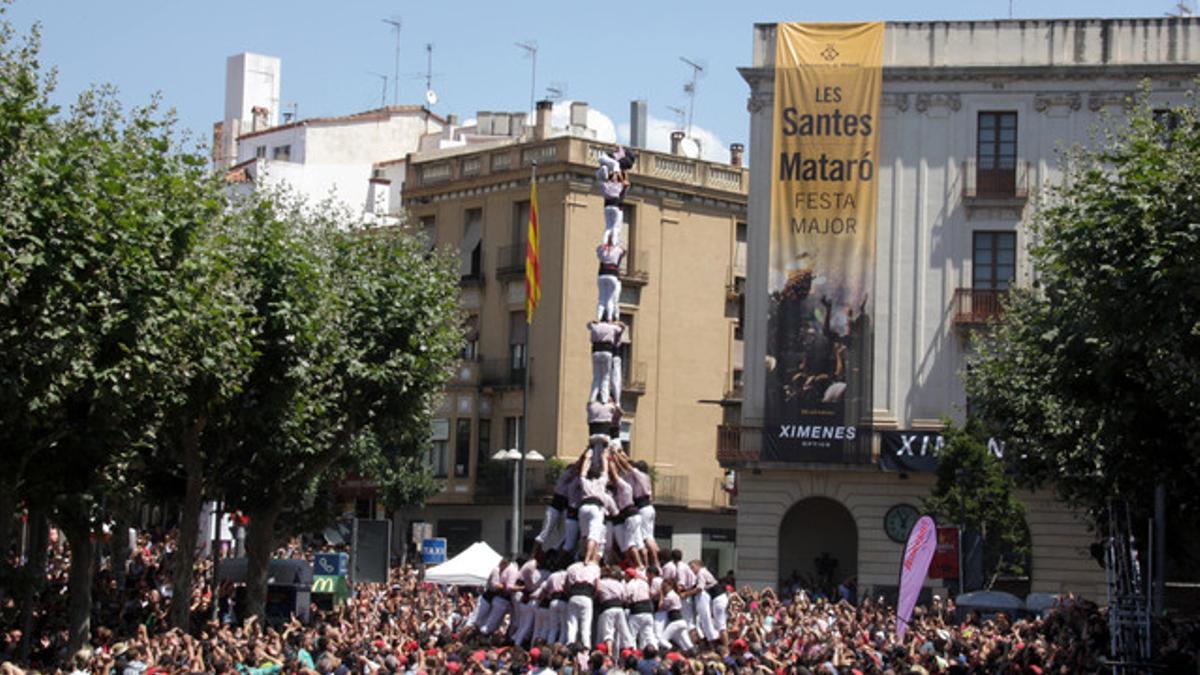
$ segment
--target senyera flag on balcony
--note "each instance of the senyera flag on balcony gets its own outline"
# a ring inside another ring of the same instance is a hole
[[[778,24],[776,49],[773,166],[765,424],[762,459],[777,461],[842,461],[869,446],[872,343],[869,318],[874,267],[880,109],[884,29],[882,23],[791,24]]]

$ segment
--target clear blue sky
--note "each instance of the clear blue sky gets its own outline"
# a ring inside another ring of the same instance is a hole
[[[981,19],[1008,17],[1008,0],[927,0],[915,4],[866,0],[851,4],[765,0],[669,2],[662,0],[634,2],[402,2],[398,0],[257,0],[16,0],[8,15],[21,32],[38,20],[44,28],[44,61],[59,70],[59,102],[68,102],[89,83],[115,83],[125,104],[143,103],[157,90],[177,112],[183,125],[207,138],[223,110],[225,57],[245,50],[282,57],[282,100],[298,103],[301,117],[342,114],[379,106],[381,81],[369,72],[393,73],[394,40],[382,18],[402,18],[400,102],[422,102],[426,43],[434,43],[434,87],[441,98],[434,111],[473,117],[476,110],[521,110],[528,109],[530,64],[513,42],[532,39],[538,43],[538,98],[550,82],[567,82],[569,99],[585,100],[620,124],[628,121],[628,101],[645,97],[652,116],[673,119],[669,106],[687,106],[682,87],[690,72],[679,56],[705,61],[708,72],[699,85],[694,124],[712,131],[725,143],[747,140],[746,87],[734,68],[749,64],[752,23],[770,21]],[[1015,0],[1015,18],[1126,16],[1160,16],[1172,9],[1172,0],[1130,1],[1102,0]]]

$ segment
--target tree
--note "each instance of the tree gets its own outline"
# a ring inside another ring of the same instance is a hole
[[[351,470],[385,481],[385,492],[421,497],[429,482],[413,479],[413,458],[427,440],[433,405],[452,368],[461,341],[456,278],[449,258],[428,255],[414,238],[397,228],[373,229],[328,204],[311,207],[278,192],[256,192],[237,209],[249,254],[239,266],[248,285],[256,328],[252,341],[253,358],[244,388],[226,403],[223,427],[211,430],[222,453],[218,472],[228,505],[251,516],[247,537],[247,616],[260,616],[265,602],[267,569],[275,543],[303,519],[298,516],[329,483]]]
[[[1115,498],[1128,500],[1145,514],[1157,484],[1166,485],[1174,517],[1195,519],[1200,501],[1200,342],[1200,130],[1195,101],[1164,116],[1154,114],[1143,102],[1119,130],[1098,136],[1090,149],[1076,149],[1068,155],[1066,181],[1051,189],[1030,230],[1030,257],[1036,282],[1034,288],[1010,293],[1003,317],[981,340],[967,380],[968,391],[988,428],[1004,436],[1018,476],[1030,485],[1052,484],[1061,496],[1101,521],[1106,505]]]
[[[1028,573],[1022,566],[1029,552],[1030,536],[1025,520],[1025,506],[1012,495],[1014,483],[1006,473],[1005,463],[992,454],[978,428],[971,420],[964,429],[949,425],[943,436],[945,444],[938,457],[937,481],[930,497],[924,500],[924,509],[935,515],[939,521],[960,523],[966,530],[979,533],[983,547],[983,574],[993,580],[998,573]]]

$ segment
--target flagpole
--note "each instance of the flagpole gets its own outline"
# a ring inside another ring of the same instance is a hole
[[[518,497],[514,511],[514,550],[520,553],[523,548],[523,513],[526,499],[526,454],[528,450],[528,431],[530,427],[528,415],[528,405],[530,382],[530,375],[532,360],[530,356],[533,332],[532,323],[528,321],[526,334],[525,365],[523,377],[522,398],[522,419],[518,443],[520,455],[518,460],[517,469],[519,475],[518,488]],[[531,188],[536,185],[537,167],[537,160],[532,160],[531,165]],[[538,207],[535,203],[530,204],[531,213]]]

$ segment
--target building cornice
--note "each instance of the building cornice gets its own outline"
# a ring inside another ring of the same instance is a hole
[[[1200,75],[1200,63],[1164,63],[1160,64],[1020,66],[956,66],[916,67],[908,66],[883,68],[883,78],[885,82],[930,81],[968,81],[991,80],[1008,81],[1017,80],[1082,81],[1106,79],[1136,81],[1149,78],[1190,80]],[[765,80],[773,85],[774,67],[739,67],[738,71],[746,82],[754,88]]]

